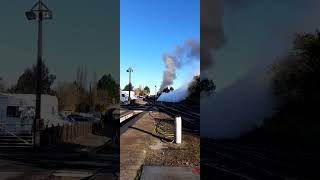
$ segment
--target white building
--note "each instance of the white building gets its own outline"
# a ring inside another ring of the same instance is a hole
[[[137,99],[137,98],[134,91],[130,91],[130,95],[131,99]],[[129,91],[121,91],[121,93],[125,95],[127,97],[129,97]]]
[[[124,93],[120,92],[120,100],[121,104],[127,104],[128,102],[128,96]]]
[[[4,129],[8,130],[12,132],[27,132],[31,131],[32,127],[33,120],[35,116],[36,94],[14,94],[0,93],[0,127],[3,131]],[[69,122],[61,119],[58,114],[58,102],[57,97],[49,95],[41,95],[41,118],[44,119],[44,125],[47,126],[68,124]]]

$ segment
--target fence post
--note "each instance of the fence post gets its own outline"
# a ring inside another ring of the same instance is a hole
[[[62,131],[61,132],[62,138],[61,139],[63,144],[65,141],[65,134],[66,130],[65,132],[66,128],[62,123],[61,128]]]
[[[53,139],[53,143],[56,144],[57,142],[57,126],[52,125],[52,133],[53,137],[52,135]]]
[[[84,136],[88,135],[87,134],[87,122],[85,122],[84,125]]]
[[[77,123],[76,127],[77,131],[76,137],[79,137],[80,131],[80,123],[81,122]]]
[[[48,123],[45,128],[45,134],[47,137],[46,136],[47,142],[46,141],[47,145],[50,145],[51,143],[51,134],[48,127]]]
[[[70,128],[69,130],[69,125],[64,125],[65,127],[65,139],[67,143],[69,140],[69,136],[68,138],[69,132]]]
[[[68,127],[67,136],[67,140],[70,141],[72,139],[70,137],[72,130],[70,126],[70,125],[67,124],[66,126]]]
[[[77,136],[77,124],[73,124],[74,133],[74,137],[72,138],[76,138]]]
[[[80,123],[78,123],[76,124],[76,128],[77,134],[76,132],[76,137],[79,137],[80,132],[79,129]]]
[[[92,129],[94,129],[92,127],[93,123],[90,123],[90,133],[94,132],[93,131]]]
[[[73,140],[73,136],[74,130],[72,124],[70,126],[71,131],[70,136],[70,140]]]
[[[89,133],[89,127],[90,123],[89,125],[90,122],[87,122],[86,125],[86,135],[90,134]]]
[[[53,125],[52,124],[51,131],[52,137],[51,137],[52,139],[52,143],[55,144],[56,144],[56,127]]]
[[[79,122],[78,127],[79,132],[77,137],[80,137],[81,135],[82,130],[81,132],[81,127],[82,123],[80,122]]]
[[[58,143],[61,143],[61,128],[59,123],[58,122],[57,131],[57,135]]]
[[[76,125],[74,124],[72,124],[73,130],[73,139],[76,138]]]
[[[81,126],[82,132],[81,136],[84,136],[84,124],[83,122]]]
[[[86,122],[85,125],[85,134],[87,137],[88,133],[88,122]]]

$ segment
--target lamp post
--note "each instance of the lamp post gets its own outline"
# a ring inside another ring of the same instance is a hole
[[[154,104],[156,101],[156,97],[157,93],[156,92],[157,86],[155,84],[155,91],[154,100]]]
[[[129,104],[131,100],[131,94],[130,96],[131,92],[130,94],[132,86],[131,81],[131,74],[133,71],[133,70],[130,66],[127,70],[127,71],[129,74],[129,86],[128,84],[129,88]]]
[[[42,21],[45,20],[52,19],[52,11],[41,1],[43,0],[38,0],[38,1],[30,10],[25,12],[25,14],[28,20],[37,20],[38,24],[38,28],[37,53],[36,75],[37,79],[36,80],[36,102],[35,117],[33,123],[33,148],[35,148],[39,143],[39,134],[38,134],[36,126],[37,126],[37,122],[41,119],[41,95],[42,87],[41,83],[42,79],[42,35],[43,37],[42,30]],[[37,139],[38,142],[36,142],[36,137]]]

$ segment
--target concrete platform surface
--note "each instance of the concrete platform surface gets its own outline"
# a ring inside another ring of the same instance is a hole
[[[103,136],[100,136],[92,134],[88,134],[87,136],[82,136],[75,139],[72,143],[77,144],[84,146],[91,147],[98,147],[103,145],[108,142],[108,141],[112,139],[111,138]]]
[[[150,134],[147,133],[152,133],[153,122],[147,115],[143,115],[134,125],[121,135],[120,140],[120,180],[133,180],[136,178],[137,174],[144,162],[146,151],[148,145],[148,141]]]
[[[158,166],[144,166],[142,170],[141,179],[142,180],[189,180],[200,180],[200,174],[198,170],[193,168],[187,167],[178,167]]]
[[[134,116],[134,111],[130,110],[128,110],[120,109],[120,123],[121,123],[130,118],[133,116]]]

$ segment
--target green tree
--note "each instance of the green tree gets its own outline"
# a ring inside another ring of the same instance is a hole
[[[36,93],[37,73],[37,69],[35,65],[31,68],[32,69],[28,68],[26,69],[23,74],[19,77],[16,85],[12,87],[9,91],[11,92],[18,93]],[[43,63],[41,63],[41,68],[42,70],[41,75],[41,79],[42,93],[47,94],[51,94],[54,92],[50,89],[53,83],[56,78],[56,76],[52,74],[50,74],[48,67]]]
[[[294,42],[294,46],[293,53],[277,62],[272,66],[273,87],[275,95],[280,98],[281,102],[287,104],[291,103],[298,104],[303,103],[320,102],[320,96],[319,92],[320,88],[320,33],[316,32],[315,34],[305,33],[307,34],[298,34]]]
[[[2,77],[0,77],[0,92],[5,91],[5,83]]]
[[[263,126],[256,130],[249,133],[246,137],[254,137],[260,141],[265,138],[267,141],[281,145],[297,145],[306,147],[314,145],[320,145],[318,138],[320,135],[319,129],[320,125],[318,120],[320,116],[318,112],[318,106],[320,102],[320,34],[317,30],[316,34],[306,33],[297,34],[295,39],[292,51],[289,55],[275,62],[271,69],[271,73],[273,92],[277,101],[275,104],[275,111],[272,117],[266,119]],[[258,136],[263,138],[257,138]]]
[[[212,94],[214,91],[216,87],[213,81],[206,78],[201,80],[200,77],[201,76],[194,76],[194,77],[193,81],[189,84],[188,88],[189,92],[189,94],[193,96],[197,96],[199,97],[201,93]]]
[[[206,78],[201,80],[200,77],[201,76],[194,76],[193,81],[189,84],[188,88],[189,94],[187,98],[186,99],[187,102],[192,103],[199,104],[200,102],[200,97],[201,93],[205,94],[206,95],[211,95],[213,94],[216,87],[213,81]]]
[[[126,85],[123,89],[123,91],[130,91],[128,90],[133,91],[134,86],[130,83]]]
[[[150,93],[150,88],[147,86],[145,86],[144,89],[144,93],[145,95],[149,95]]]
[[[56,87],[55,88],[56,95],[58,99],[59,111],[76,111],[77,109],[77,105],[80,104],[78,94],[78,88],[76,84],[77,83],[67,82],[58,82]]]
[[[139,88],[136,88],[133,90],[136,96],[137,94],[138,96],[143,95],[143,91],[142,91],[141,87],[137,87]]]
[[[109,75],[103,75],[99,81],[98,81],[97,85],[97,89],[99,94],[105,94],[102,96],[106,96],[107,93],[107,95],[112,104],[114,104],[118,103],[119,99],[119,84],[115,81],[111,75],[112,74],[107,74]],[[106,92],[101,92],[101,91],[105,91]]]

